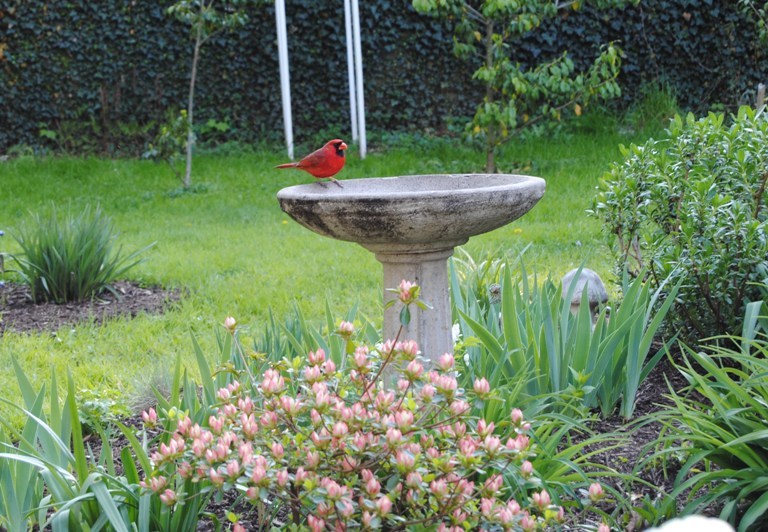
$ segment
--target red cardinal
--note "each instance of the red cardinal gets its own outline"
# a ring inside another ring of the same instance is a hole
[[[317,179],[328,178],[341,188],[341,183],[333,177],[336,174],[344,167],[345,161],[345,152],[347,145],[343,140],[335,139],[328,142],[321,148],[304,157],[300,161],[278,165],[274,168],[296,168],[306,171]]]

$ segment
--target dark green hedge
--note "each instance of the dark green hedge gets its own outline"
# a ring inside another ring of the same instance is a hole
[[[72,151],[114,154],[139,154],[169,111],[185,107],[191,49],[187,28],[165,14],[166,0],[0,0],[0,153],[17,144],[43,145]],[[768,74],[753,27],[730,0],[645,0],[637,7],[611,12],[568,12],[511,49],[514,56],[526,64],[568,49],[577,62],[589,63],[600,43],[620,39],[627,55],[621,80],[628,103],[646,82],[662,79],[675,89],[682,106],[699,112],[717,102],[735,107],[741,94]],[[407,0],[369,0],[361,3],[368,126],[376,130],[445,130],[451,117],[468,116],[482,91],[470,78],[474,67],[453,59],[451,25],[416,14]],[[221,34],[204,47],[196,100],[198,125],[210,118],[231,124],[225,136],[247,142],[280,137],[282,125],[273,7],[252,10],[248,26],[232,34]],[[295,133],[299,141],[325,131],[344,136],[349,134],[343,4],[341,0],[287,0]]]

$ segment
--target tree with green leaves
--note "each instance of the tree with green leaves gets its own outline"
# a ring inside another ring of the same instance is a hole
[[[180,0],[168,8],[167,12],[191,27],[191,34],[194,44],[186,114],[187,124],[186,157],[186,170],[182,181],[185,189],[191,186],[192,154],[195,141],[195,136],[193,128],[194,120],[194,97],[198,66],[202,46],[215,35],[221,31],[234,29],[243,26],[248,20],[245,10],[248,5],[258,1],[265,4],[265,0],[226,0],[222,1],[212,0]]]
[[[605,45],[591,67],[585,72],[577,72],[573,62],[566,52],[555,58],[541,64],[525,67],[514,60],[511,45],[514,40],[539,27],[565,9],[579,10],[588,0],[412,0],[414,8],[419,12],[454,21],[454,52],[460,59],[469,59],[478,55],[482,63],[473,76],[485,85],[485,94],[467,128],[471,137],[484,141],[486,152],[486,172],[496,172],[496,151],[523,129],[548,120],[559,120],[565,110],[570,108],[577,116],[593,98],[607,99],[618,96],[621,92],[615,78],[620,74],[621,52],[613,43]],[[636,0],[591,0],[591,4],[601,8],[620,7]]]
[[[746,16],[754,21],[760,40],[765,43],[768,43],[768,1],[760,0],[739,0],[739,5]]]

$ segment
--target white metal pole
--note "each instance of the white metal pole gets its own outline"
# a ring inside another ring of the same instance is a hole
[[[344,0],[345,23],[346,33],[347,56],[348,74],[348,79],[350,106],[350,113],[352,140],[357,143],[358,137],[358,131],[356,99],[355,80],[355,68],[352,23],[350,0]]]
[[[358,0],[352,0],[352,8],[353,28],[355,52],[355,62],[357,109],[360,154],[361,158],[365,158],[367,150],[366,139],[363,81],[363,70],[360,31],[360,24]]]
[[[291,101],[290,92],[290,81],[288,55],[287,36],[285,5],[284,0],[276,0],[276,19],[279,59],[284,127],[288,156],[292,160],[294,157]]]

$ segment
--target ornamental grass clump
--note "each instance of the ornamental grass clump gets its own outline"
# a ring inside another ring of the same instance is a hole
[[[530,461],[536,454],[529,424],[518,409],[498,425],[472,415],[472,403],[487,401],[495,396],[486,379],[476,379],[470,391],[459,388],[452,354],[443,354],[432,368],[420,355],[416,342],[396,338],[371,347],[353,342],[354,326],[343,321],[335,332],[347,342],[346,357],[337,363],[321,349],[310,351],[306,357],[270,362],[257,375],[248,370],[218,390],[209,416],[199,422],[175,409],[172,417],[151,409],[143,414],[146,429],[161,430],[169,437],[151,453],[151,467],[142,483],[146,492],[157,495],[171,512],[181,511],[189,496],[182,487],[193,484],[203,491],[236,491],[259,508],[259,516],[274,516],[281,507],[292,523],[316,531],[331,529],[422,529],[457,530],[474,529],[535,530],[564,523],[565,513],[538,478]],[[401,369],[394,388],[384,387],[382,376],[389,365]],[[404,292],[406,305],[417,303],[417,286]],[[235,336],[236,321],[228,319],[225,323],[229,333]],[[408,312],[400,315],[407,322]]]
[[[670,514],[676,511],[682,515],[719,511],[719,517],[734,525],[740,531],[768,529],[768,413],[768,321],[763,300],[748,304],[741,336],[719,338],[721,345],[710,345],[701,352],[684,345],[680,360],[676,365],[690,385],[681,390],[670,389],[671,405],[648,417],[647,421],[657,422],[661,428],[658,439],[647,446],[643,455],[648,456],[637,466],[642,468],[652,461],[661,458],[666,469],[676,472],[674,489],[660,500],[658,506],[662,513]]]
[[[18,265],[18,273],[31,292],[31,296],[36,303],[44,301],[60,303],[83,301],[94,297],[106,290],[114,292],[113,283],[143,260],[138,257],[152,245],[128,254],[123,253],[122,247],[114,245],[117,235],[112,222],[99,207],[86,206],[78,215],[71,210],[61,219],[54,208],[49,216],[34,214],[12,234],[23,252],[11,256]]]

